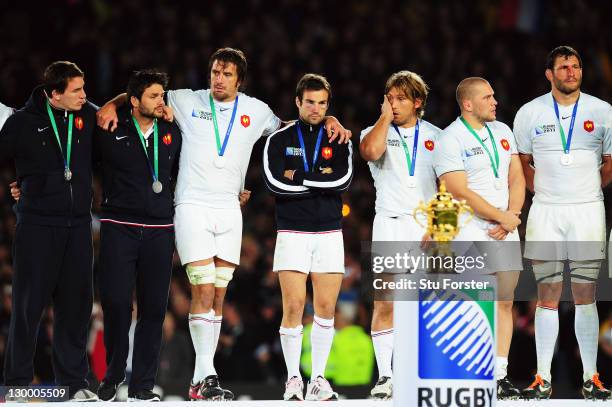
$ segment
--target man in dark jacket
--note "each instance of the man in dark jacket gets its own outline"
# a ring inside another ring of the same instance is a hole
[[[296,92],[296,102],[299,112],[299,120],[269,136],[264,149],[264,174],[267,187],[276,198],[276,216],[278,231],[274,259],[273,271],[278,272],[283,302],[283,317],[280,330],[281,342],[288,372],[288,377],[284,396],[284,400],[304,400],[302,379],[299,370],[302,335],[302,318],[306,293],[306,283],[309,273],[312,281],[315,317],[311,336],[313,369],[306,393],[306,400],[332,400],[338,397],[324,377],[324,372],[333,339],[335,306],[344,272],[344,256],[343,237],[341,228],[342,206],[341,193],[347,190],[353,176],[352,153],[352,144],[331,144],[323,134],[325,114],[328,108],[331,91],[328,81],[320,75],[307,74],[299,81]]]
[[[154,71],[138,71],[130,77],[127,92],[129,104],[118,112],[118,127],[113,133],[98,128],[95,137],[95,153],[101,160],[103,176],[99,289],[104,313],[104,340],[107,351],[108,371],[97,392],[100,400],[109,401],[115,398],[117,386],[124,380],[129,344],[129,334],[133,291],[136,287],[138,318],[135,332],[132,371],[128,391],[129,401],[160,401],[159,396],[152,391],[158,365],[164,316],[166,311],[174,250],[173,203],[173,187],[182,139],[178,127],[161,119],[164,113],[164,91],[168,81],[167,74]]]
[[[6,386],[28,386],[33,378],[33,361],[39,324],[44,309],[51,300],[54,306],[53,361],[56,384],[69,387],[71,398],[80,401],[90,401],[98,399],[87,387],[88,362],[86,352],[88,329],[93,297],[92,273],[91,198],[91,150],[96,108],[86,101],[83,72],[72,62],[59,61],[47,66],[44,75],[44,85],[35,88],[25,107],[8,118],[0,133],[0,160],[14,159],[21,196],[15,207],[17,222],[14,244],[13,306],[4,370]]]

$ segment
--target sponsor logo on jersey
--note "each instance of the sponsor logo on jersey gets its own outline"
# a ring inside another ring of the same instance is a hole
[[[247,115],[242,115],[240,119],[240,122],[244,128],[249,127],[251,120],[250,122],[250,117]]]
[[[595,123],[591,120],[585,120],[583,126],[585,131],[589,132],[589,133],[593,131],[595,127],[594,124]]]
[[[430,151],[433,151],[435,146],[434,141],[430,140],[426,140],[424,143],[425,148]]]
[[[332,148],[330,147],[323,147],[321,151],[321,157],[322,155],[323,159],[328,160],[332,158],[333,152]]]
[[[535,136],[538,136],[542,135],[546,133],[554,133],[556,130],[556,125],[552,124],[550,125],[540,125],[535,127]]]
[[[474,147],[466,149],[465,152],[466,157],[471,157],[477,155],[483,155],[484,153],[481,147],[479,146],[475,147]]]
[[[172,137],[171,133],[167,133],[167,134],[163,136],[162,140],[165,145],[170,145],[172,142]]]
[[[396,139],[388,139],[387,142],[388,146],[395,147],[400,147],[400,141]]]
[[[198,110],[194,108],[192,111],[192,117],[193,117],[206,120],[212,120],[212,114],[210,111]]]
[[[286,147],[286,150],[285,155],[288,156],[302,156],[302,149],[298,147]]]
[[[82,118],[83,117],[77,116],[74,119],[74,125],[78,130],[82,130],[83,126],[84,126],[84,122]]]
[[[423,379],[452,380],[493,380],[495,359],[494,320],[494,303],[490,301],[473,301],[467,292],[461,292],[452,295],[453,299],[448,301],[439,301],[433,291],[429,293],[421,291],[422,299],[419,304],[418,335],[418,369],[419,377]]]
[[[501,146],[505,149],[503,150],[509,151],[510,147],[510,145],[507,139],[502,139],[500,142]]]

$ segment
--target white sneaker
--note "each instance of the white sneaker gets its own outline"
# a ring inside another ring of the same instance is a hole
[[[338,394],[332,390],[331,386],[327,380],[323,376],[319,376],[313,381],[309,381],[307,386],[306,397],[306,401],[319,401],[334,400],[338,400]]]
[[[98,396],[94,393],[89,390],[84,388],[77,391],[74,394],[70,400],[72,402],[94,402],[99,401]]]
[[[285,391],[283,397],[284,401],[303,401],[304,399],[303,392],[304,394],[303,384],[303,380],[299,377],[293,376],[286,382],[285,387]]]
[[[392,395],[392,379],[387,376],[383,376],[378,379],[376,384],[370,393],[372,398],[386,400],[391,399]]]

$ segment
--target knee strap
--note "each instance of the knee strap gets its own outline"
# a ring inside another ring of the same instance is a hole
[[[233,273],[236,268],[230,267],[217,267],[216,270],[215,287],[226,288],[233,277]]]
[[[596,282],[601,268],[602,262],[601,260],[587,260],[585,261],[570,261],[570,265],[571,281],[574,283],[582,283],[587,284]]]
[[[555,283],[563,281],[563,262],[557,261],[544,261],[546,262],[538,263],[533,265],[533,270],[535,277],[537,283]]]
[[[189,265],[186,267],[186,271],[190,284],[192,285],[213,284],[215,281],[216,271],[214,263],[211,263],[206,265],[194,266]]]

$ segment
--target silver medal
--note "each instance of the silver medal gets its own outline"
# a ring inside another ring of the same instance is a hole
[[[494,183],[495,189],[500,190],[503,188],[503,183],[501,179],[496,179]]]
[[[158,194],[162,191],[163,187],[161,182],[157,180],[153,182],[152,187],[153,191]]]
[[[410,177],[407,182],[408,187],[411,188],[415,188],[417,185],[416,180],[412,177]]]
[[[573,158],[571,154],[569,153],[564,153],[561,157],[561,164],[567,166],[569,165],[573,162]]]
[[[70,181],[72,177],[72,173],[70,169],[69,168],[65,168],[64,173],[64,178],[66,181]]]
[[[225,167],[226,159],[224,156],[219,156],[215,158],[214,163],[215,167],[220,169]]]

